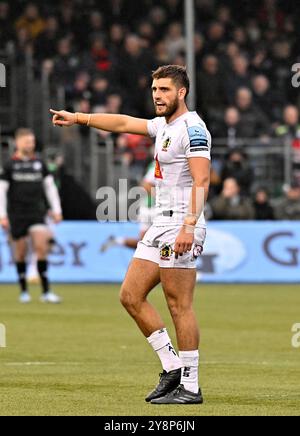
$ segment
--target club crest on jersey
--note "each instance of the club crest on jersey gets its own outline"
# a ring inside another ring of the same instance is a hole
[[[169,137],[163,142],[162,151],[164,152],[168,152],[169,148],[170,148],[171,144],[172,141],[170,137]]]
[[[167,244],[162,247],[160,252],[161,260],[166,261],[170,261],[171,257],[172,257],[173,251],[172,247],[169,245]]]

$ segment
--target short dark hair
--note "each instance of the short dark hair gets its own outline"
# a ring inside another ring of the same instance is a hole
[[[186,67],[181,66],[177,65],[166,65],[168,66],[163,66],[158,68],[157,70],[153,72],[152,77],[155,80],[157,80],[165,78],[169,78],[173,80],[175,84],[181,88],[181,87],[186,88],[187,94],[186,92],[186,97],[187,97],[190,91],[190,79],[189,79]]]
[[[15,139],[17,139],[24,136],[34,135],[34,133],[32,129],[26,128],[20,128],[16,130],[15,135]]]

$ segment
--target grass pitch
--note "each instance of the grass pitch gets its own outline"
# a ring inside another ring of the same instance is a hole
[[[155,385],[161,368],[159,362],[132,321],[118,303],[118,286],[57,286],[55,290],[63,296],[64,304],[60,306],[44,306],[37,302],[39,293],[36,288],[33,293],[36,302],[24,307],[17,303],[17,288],[3,285],[0,289],[0,323],[5,324],[7,329],[7,349],[0,349],[0,415],[104,415],[117,416],[128,415],[157,416],[244,415],[300,415],[300,350],[291,347],[292,325],[300,321],[300,286],[212,286],[202,285],[197,289],[196,308],[202,326],[201,367],[201,382],[206,402],[204,406],[183,407],[179,406],[152,406],[144,403],[144,397]],[[161,291],[159,287],[152,295],[151,300],[163,314],[170,331],[175,336]]]

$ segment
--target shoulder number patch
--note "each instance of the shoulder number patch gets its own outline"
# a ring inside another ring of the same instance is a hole
[[[190,127],[188,129],[188,133],[190,142],[190,146],[191,152],[207,151],[209,150],[207,134],[205,130],[202,126],[198,125],[200,126],[196,126]]]

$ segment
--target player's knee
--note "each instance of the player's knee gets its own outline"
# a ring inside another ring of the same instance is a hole
[[[48,252],[45,246],[40,245],[35,247],[35,254],[36,254],[38,258],[45,258],[48,253]]]
[[[130,290],[125,287],[124,286],[121,290],[120,297],[120,301],[124,308],[132,315],[133,315],[139,312],[139,307],[140,309],[141,302]]]
[[[168,302],[169,309],[173,319],[175,319],[186,314],[187,313],[192,309],[191,305],[184,303],[183,303],[175,299]]]

